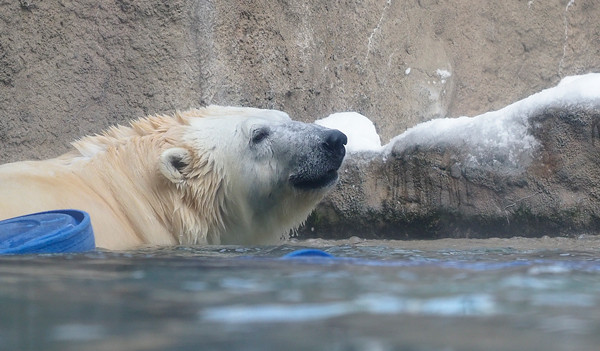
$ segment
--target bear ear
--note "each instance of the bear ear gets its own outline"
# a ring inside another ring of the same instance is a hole
[[[182,148],[169,148],[162,153],[160,157],[159,168],[161,173],[170,181],[174,183],[180,183],[185,180],[185,168],[191,163],[191,155],[190,151]]]

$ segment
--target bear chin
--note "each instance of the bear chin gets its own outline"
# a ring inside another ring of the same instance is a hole
[[[338,178],[338,174],[337,169],[333,169],[328,171],[321,176],[317,178],[312,178],[308,179],[299,175],[290,175],[290,182],[294,188],[302,190],[317,190],[331,187],[337,182]]]

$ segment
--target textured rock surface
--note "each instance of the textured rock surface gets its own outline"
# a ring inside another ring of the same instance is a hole
[[[384,143],[410,126],[434,117],[472,115],[499,108],[558,82],[564,76],[600,70],[600,3],[593,1],[439,1],[435,0],[299,1],[131,1],[55,1],[24,0],[0,3],[0,162],[54,156],[65,151],[68,143],[81,135],[98,132],[109,125],[145,115],[212,103],[283,109],[296,119],[311,121],[337,111],[356,111],[374,120]]]
[[[334,192],[319,206],[300,233],[301,237],[324,236],[331,238],[345,238],[353,235],[368,238],[415,238],[570,235],[600,231],[600,160],[597,155],[600,150],[599,128],[600,108],[581,109],[546,109],[528,118],[528,132],[536,138],[537,146],[530,161],[517,164],[494,157],[494,150],[489,150],[490,158],[473,163],[469,161],[472,151],[468,146],[460,147],[440,143],[428,146],[396,147],[386,159],[379,153],[357,154],[346,159],[343,171],[344,175]]]

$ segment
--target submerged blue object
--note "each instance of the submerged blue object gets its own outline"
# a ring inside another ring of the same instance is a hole
[[[291,258],[300,257],[304,258],[311,257],[321,257],[334,258],[334,256],[324,251],[316,249],[299,249],[287,254],[282,257],[285,258]]]
[[[89,214],[83,211],[75,210],[58,210],[31,214],[0,221],[0,254],[21,254],[83,252],[95,250],[95,241]]]

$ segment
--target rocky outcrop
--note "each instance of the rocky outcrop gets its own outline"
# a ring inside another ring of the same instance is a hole
[[[369,238],[421,239],[466,237],[477,238],[491,237],[576,235],[600,230],[600,102],[594,106],[547,108],[535,112],[525,120],[527,135],[534,137],[532,150],[522,144],[519,149],[503,150],[493,143],[482,153],[478,153],[472,140],[458,136],[454,143],[439,142],[427,143],[396,141],[387,153],[363,153],[351,155],[346,159],[341,180],[334,192],[318,207],[299,234],[302,237],[346,238],[350,236]],[[504,133],[506,127],[494,127],[498,133]]]
[[[71,140],[144,115],[209,104],[240,105],[286,110],[295,120],[310,121],[341,111],[356,111],[373,119],[384,143],[409,127],[436,117],[474,115],[496,109],[556,83],[564,76],[600,70],[600,47],[598,43],[600,4],[596,1],[523,1],[465,0],[446,2],[433,0],[299,1],[193,1],[173,0],[59,1],[21,0],[0,3],[0,162],[55,156],[65,151]]]

